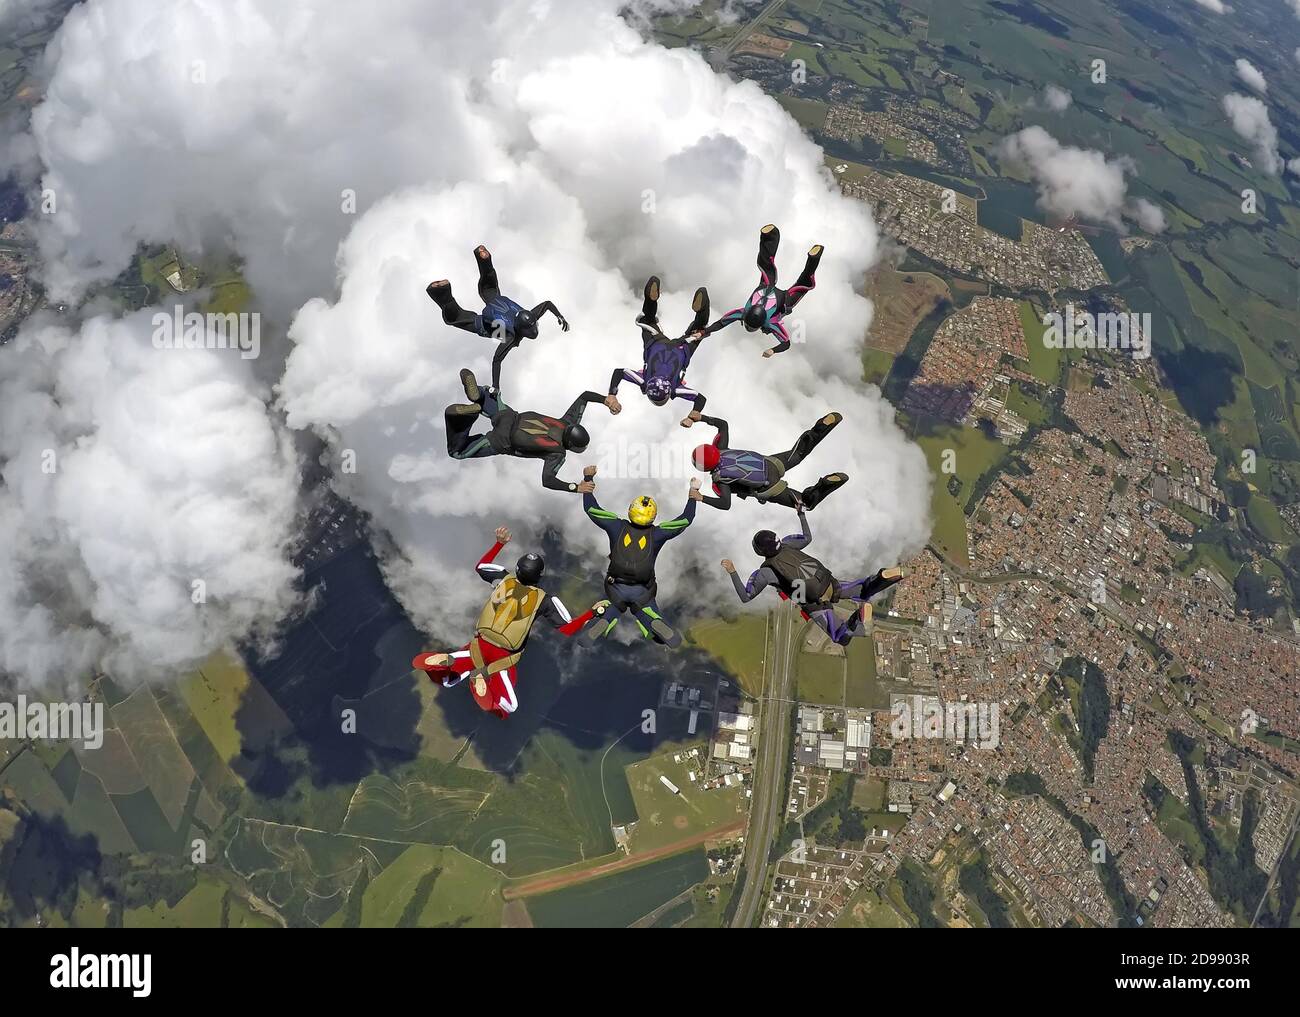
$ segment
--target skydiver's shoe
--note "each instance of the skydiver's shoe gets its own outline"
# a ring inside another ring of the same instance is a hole
[[[905,578],[910,574],[910,570],[904,567],[897,566],[890,568],[882,569],[880,573],[880,578],[885,581],[896,582],[900,581]]]
[[[482,407],[478,404],[454,404],[447,407],[445,411],[445,416],[478,416],[482,411]]]
[[[427,670],[431,668],[443,668],[450,667],[452,662],[451,655],[444,653],[425,653],[413,658],[412,665],[415,669]]]
[[[582,638],[589,644],[594,644],[614,630],[618,620],[617,615],[607,621],[602,617],[598,617],[588,624],[582,634]]]
[[[652,275],[647,281],[644,288],[644,299],[653,302],[657,302],[660,295],[661,282],[658,276]]]
[[[819,260],[823,252],[823,246],[819,244],[815,244],[808,250],[808,258],[811,260]]]
[[[491,261],[491,255],[487,248],[482,244],[475,248],[474,254],[479,261]]]
[[[810,511],[814,508],[832,492],[845,484],[849,478],[847,474],[841,473],[833,473],[823,477],[815,484],[803,491],[800,496],[804,508]]]
[[[870,602],[864,601],[857,610],[859,622],[858,631],[868,635],[872,633],[873,629],[873,608]]]
[[[779,237],[779,231],[775,225],[776,224],[768,224],[761,228],[761,234],[765,236],[770,236],[774,234]]]
[[[430,298],[441,307],[445,306],[447,302],[451,300],[451,286],[448,280],[445,279],[432,282],[427,286],[426,291]]]
[[[696,291],[692,303],[692,310],[696,313],[707,310],[709,303],[709,297],[706,287],[699,287]]]
[[[671,642],[676,635],[675,630],[660,618],[656,618],[651,621],[650,628],[651,632],[661,641],[666,643]]]
[[[843,420],[842,415],[837,412],[832,411],[821,419],[820,424],[827,432],[839,424]]]
[[[474,374],[470,369],[466,368],[460,371],[460,379],[466,396],[471,402],[478,403],[482,403],[482,393],[479,387]]]

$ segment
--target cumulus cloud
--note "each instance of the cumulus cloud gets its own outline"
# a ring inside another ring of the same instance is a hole
[[[1128,200],[1126,176],[1136,169],[1128,158],[1109,159],[1100,151],[1063,145],[1041,127],[1031,126],[1003,139],[999,147],[1002,157],[1028,169],[1039,190],[1039,204],[1045,211],[1061,217],[1076,216],[1121,227],[1124,218],[1134,219],[1146,230],[1157,233],[1165,228],[1164,216],[1159,208],[1144,199]]]
[[[1220,0],[1193,0],[1201,7],[1217,14],[1224,14],[1232,11],[1232,8]]]
[[[474,297],[473,245],[492,247],[504,290],[525,302],[553,299],[574,325],[567,335],[544,321],[542,338],[515,351],[505,365],[506,394],[513,406],[560,412],[585,388],[603,391],[615,365],[637,365],[641,342],[633,321],[646,274],[663,275],[665,327],[684,328],[694,286],[708,284],[719,313],[740,302],[754,283],[757,228],[771,220],[782,226],[781,277],[791,283],[813,241],[827,246],[815,289],[797,311],[808,341],[768,361],[757,338],[736,327],[710,338],[696,358],[689,381],[710,396],[709,410],[729,419],[734,445],[780,452],[829,408],[847,420],[794,478],[801,484],[837,468],[853,479],[813,514],[818,550],[840,571],[879,566],[921,546],[928,533],[928,469],[876,389],[856,381],[871,305],[855,289],[878,254],[876,229],[865,206],[844,198],[796,123],[754,84],[719,77],[698,54],[649,44],[619,13],[617,0],[489,0],[476,4],[380,0],[363,15],[342,0],[270,5],[95,0],[71,12],[50,53],[52,78],[32,125],[45,185],[59,196],[59,213],[41,220],[40,240],[54,294],[74,296],[125,268],[140,241],[175,241],[188,250],[234,249],[264,311],[292,327],[277,404],[292,428],[311,429],[357,460],[335,483],[393,540],[384,564],[390,583],[418,623],[446,637],[459,636],[475,589],[468,567],[495,525],[508,522],[529,543],[549,528],[591,563],[587,595],[598,596],[603,542],[574,497],[541,490],[539,464],[510,458],[457,463],[446,456],[441,409],[462,398],[455,371],[466,364],[486,378],[493,343],[444,326],[423,287],[445,275],[467,306]],[[598,404],[586,412],[593,448],[569,461],[569,477],[589,461],[602,463],[599,498],[616,511],[645,491],[674,513],[686,499],[689,447],[713,437],[707,426],[677,427],[682,411],[657,410],[630,390],[616,419]],[[746,504],[726,516],[702,505],[696,525],[666,552],[660,598],[680,617],[730,598],[716,561],[725,553],[746,560],[747,533],[764,526],[793,527],[793,514]],[[262,454],[276,473],[282,460],[273,418],[256,402]],[[646,478],[639,455],[675,458]],[[292,505],[265,508],[263,522],[291,517]],[[284,612],[279,601],[251,605],[266,619]]]
[[[1249,61],[1243,58],[1238,58],[1235,63],[1236,75],[1250,88],[1261,95],[1267,92],[1267,82],[1262,72]]]
[[[1264,171],[1271,175],[1276,175],[1280,172],[1282,163],[1278,148],[1278,135],[1264,103],[1258,98],[1237,93],[1231,93],[1223,97],[1222,104],[1235,132],[1253,145],[1256,161]]]
[[[74,330],[44,317],[33,319],[0,355],[0,526],[5,534],[0,561],[0,669],[33,684],[58,689],[75,684],[100,665],[127,681],[167,677],[237,640],[269,636],[274,622],[293,608],[295,571],[288,560],[299,473],[289,438],[274,426],[244,361],[228,351],[154,349],[150,314],[141,312],[121,320],[94,316]]]
[[[1069,91],[1054,85],[1050,84],[1045,87],[1043,100],[1046,107],[1050,110],[1057,112],[1063,111],[1073,103],[1072,95]]]

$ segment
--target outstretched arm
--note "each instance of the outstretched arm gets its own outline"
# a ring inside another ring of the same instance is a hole
[[[543,314],[549,312],[554,315],[562,330],[567,332],[570,326],[568,322],[551,301],[547,300],[534,307],[531,311],[534,320],[539,320]]]
[[[619,516],[602,508],[593,494],[589,492],[583,495],[583,508],[588,517],[607,534],[612,533],[619,521]]]
[[[654,534],[654,541],[656,546],[660,546],[683,532],[694,519],[696,511],[696,500],[688,497],[686,505],[678,516],[655,527]]]
[[[729,446],[729,425],[725,419],[707,415],[701,415],[700,421],[716,428],[717,434],[713,443],[719,450],[726,450]]]
[[[476,565],[476,572],[487,582],[494,583],[505,576],[508,570],[504,567],[494,563],[495,558],[511,538],[510,530],[504,526],[496,528],[496,542],[483,556]]]
[[[801,549],[811,544],[812,536],[809,524],[804,510],[801,506],[798,510],[798,515],[801,525],[801,533],[785,536],[781,542],[785,545],[797,549]]]
[[[587,405],[594,402],[605,402],[605,396],[587,389],[573,403],[562,417],[565,423],[571,425],[580,423]]]
[[[747,603],[755,598],[770,585],[775,585],[775,575],[768,567],[762,567],[754,572],[747,583],[743,583],[740,579],[734,564],[728,559],[724,559],[721,566],[728,572],[738,597],[742,603]]]
[[[703,331],[703,337],[708,336],[733,323],[742,319],[744,315],[744,308],[740,307],[728,312],[716,321],[708,326]]]
[[[547,489],[575,493],[579,490],[579,485],[573,482],[566,482],[561,480],[558,475],[566,460],[566,452],[554,452],[543,459],[542,486]]]
[[[704,503],[724,511],[730,510],[733,494],[729,485],[721,484],[715,484],[715,489],[718,493],[714,496],[703,495],[701,499]]]
[[[548,594],[538,612],[549,621],[556,630],[566,637],[571,636],[582,629],[595,615],[595,606],[576,618],[572,617],[562,601],[556,596]]]

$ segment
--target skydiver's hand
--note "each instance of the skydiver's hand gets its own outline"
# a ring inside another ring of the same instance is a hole
[[[698,478],[692,478],[690,482],[690,487],[688,497],[692,500],[699,501],[703,501],[703,496],[700,490],[700,482]]]
[[[508,543],[511,539],[511,532],[506,526],[500,526],[495,531],[495,535],[497,542],[504,545]]]
[[[620,413],[622,408],[620,403],[616,396],[611,394],[604,399],[604,403],[610,411],[612,415],[616,415]]]
[[[680,422],[680,426],[686,428],[690,428],[693,424],[701,419],[701,414],[697,411],[693,410]]]
[[[570,330],[570,326],[566,318],[557,311],[556,316],[559,324],[563,332],[566,332]]]
[[[702,339],[706,337],[706,333],[704,329],[696,329],[689,334],[692,339]]]
[[[736,574],[736,568],[732,560],[723,558],[721,562],[721,566],[728,574]]]
[[[771,358],[775,354],[776,350],[772,348],[768,348],[762,353],[763,359]]]
[[[577,484],[576,490],[578,493],[587,494],[593,493],[595,489],[595,482],[587,480]]]
[[[595,477],[598,469],[596,465],[589,465],[583,469],[583,476],[589,480]]]

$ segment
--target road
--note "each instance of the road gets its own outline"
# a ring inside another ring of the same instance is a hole
[[[789,752],[788,705],[792,699],[795,640],[801,627],[799,615],[785,603],[773,612],[771,644],[767,652],[763,707],[760,721],[758,755],[753,770],[753,790],[744,854],[744,884],[735,891],[741,895],[732,922],[732,928],[750,928],[757,918],[764,894],[770,847],[780,830],[785,804],[784,780]]]
[[[730,57],[758,27],[765,19],[783,5],[786,0],[772,0],[728,42],[726,46],[719,52],[723,60]]]

